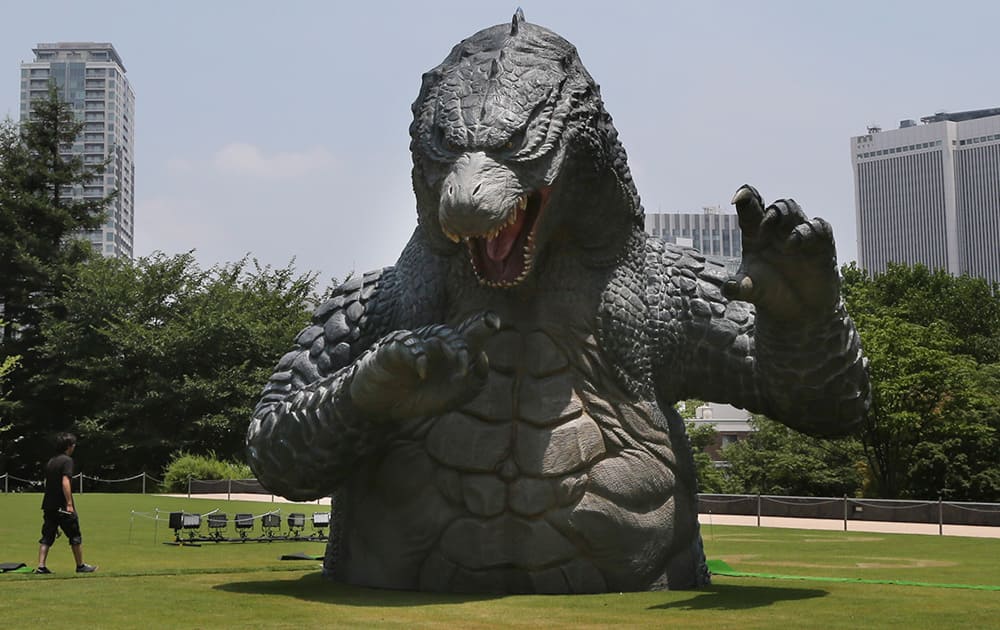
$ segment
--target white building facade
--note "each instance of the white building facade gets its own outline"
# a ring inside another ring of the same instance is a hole
[[[941,113],[921,119],[922,125],[905,119],[898,129],[884,132],[872,127],[867,134],[851,138],[852,160],[854,173],[859,265],[872,272],[884,272],[890,262],[913,264],[920,263],[932,269],[944,269],[955,275],[967,274],[1000,283],[1000,112],[1000,108],[956,113]]]
[[[645,217],[645,232],[666,242],[697,249],[704,255],[723,261],[732,272],[738,267],[742,254],[742,239],[737,215],[733,213],[724,213],[717,207],[704,207],[701,213],[647,213]]]
[[[120,56],[111,43],[82,42],[39,44],[33,49],[35,61],[21,63],[20,118],[27,121],[34,100],[46,98],[50,81],[55,82],[64,100],[70,104],[85,128],[71,150],[89,164],[98,164],[110,158],[106,173],[73,190],[73,196],[79,198],[101,198],[117,190],[118,195],[107,209],[106,223],[99,229],[84,232],[81,236],[90,241],[95,250],[109,257],[132,257],[134,229],[134,93],[125,75],[126,71]]]

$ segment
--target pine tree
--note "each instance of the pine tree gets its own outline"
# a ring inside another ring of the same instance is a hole
[[[61,100],[57,86],[52,83],[47,98],[34,102],[30,118],[19,125],[8,119],[0,123],[0,322],[0,364],[9,370],[19,357],[19,369],[6,375],[0,406],[0,473],[4,472],[14,449],[28,434],[43,435],[45,431],[25,407],[26,400],[32,398],[26,381],[45,366],[39,365],[37,351],[44,339],[43,318],[61,312],[60,297],[72,281],[77,263],[93,255],[90,243],[77,237],[79,231],[99,228],[104,220],[104,210],[115,195],[88,200],[74,195],[74,189],[84,186],[103,176],[107,163],[87,164],[72,149],[84,126],[76,117],[71,106]]]
[[[106,164],[86,165],[80,156],[71,153],[72,146],[83,130],[83,123],[77,120],[70,105],[61,100],[58,89],[53,82],[47,98],[34,102],[30,118],[17,125],[8,119],[0,124],[0,313],[5,321],[2,340],[4,354],[10,354],[14,346],[25,347],[32,345],[42,311],[58,293],[63,283],[66,269],[90,254],[89,244],[73,237],[78,230],[98,229],[104,221],[104,210],[114,196],[86,199],[73,196],[73,189],[90,183],[103,175]]]

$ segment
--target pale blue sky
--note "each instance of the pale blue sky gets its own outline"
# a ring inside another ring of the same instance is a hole
[[[196,251],[204,266],[235,260],[248,253],[279,267],[295,256],[297,269],[318,271],[324,279],[393,264],[415,224],[407,129],[421,74],[440,62],[456,42],[482,28],[509,21],[517,1],[331,2],[36,0],[3,3],[0,45],[0,115],[17,116],[20,61],[30,61],[35,43],[62,41],[111,41],[123,58],[136,96],[136,253]],[[574,43],[596,81],[623,140],[646,211],[697,211],[705,205],[726,205],[740,183],[754,183],[768,200],[788,196],[833,223],[842,261],[854,259],[856,250],[849,139],[873,123],[895,129],[899,120],[933,113],[1000,106],[996,66],[1000,56],[1000,3],[989,1],[918,2],[798,1],[667,2],[520,0],[527,19],[550,28]]]

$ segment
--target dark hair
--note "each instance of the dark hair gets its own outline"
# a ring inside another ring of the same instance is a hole
[[[57,453],[63,453],[71,446],[76,444],[77,440],[76,436],[71,433],[63,432],[56,435],[55,441]]]

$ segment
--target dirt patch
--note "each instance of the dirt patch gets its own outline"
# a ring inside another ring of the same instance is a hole
[[[865,569],[872,568],[924,568],[957,566],[958,562],[933,560],[914,558],[874,558],[871,560],[881,560],[885,562],[866,562],[856,563],[856,567]]]
[[[917,558],[872,558],[865,562],[847,563],[813,563],[789,561],[776,561],[760,560],[760,554],[738,554],[722,556],[722,559],[732,566],[744,561],[757,566],[774,567],[789,567],[827,569],[881,569],[885,568],[904,569],[944,567],[957,566],[956,562],[932,560]]]
[[[807,538],[803,539],[803,542],[819,543],[836,542],[877,542],[885,539],[882,537],[847,537],[841,538],[831,537],[829,538]]]

